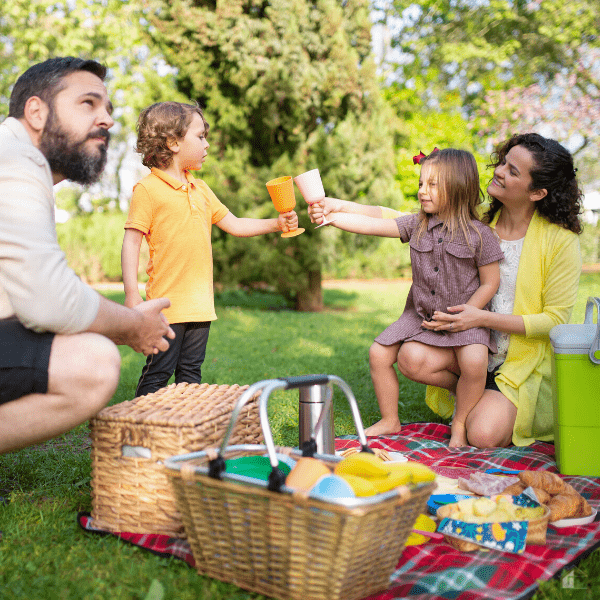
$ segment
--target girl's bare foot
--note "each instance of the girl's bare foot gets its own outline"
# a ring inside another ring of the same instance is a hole
[[[396,419],[382,419],[366,429],[365,432],[366,436],[377,436],[398,433],[401,429],[401,425],[399,419],[395,418]]]
[[[464,423],[459,422],[454,419],[451,425],[451,438],[449,443],[449,447],[461,447],[468,446],[466,427]]]

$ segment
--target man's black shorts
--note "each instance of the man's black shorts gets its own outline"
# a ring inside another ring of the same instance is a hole
[[[47,393],[48,387],[48,371],[51,347],[55,333],[37,333],[24,327],[15,316],[7,319],[0,319],[0,404],[8,402],[33,393]]]

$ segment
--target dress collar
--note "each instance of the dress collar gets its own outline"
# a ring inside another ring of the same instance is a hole
[[[429,231],[435,227],[443,223],[440,219],[437,214],[435,214],[430,216],[427,222],[427,230]]]

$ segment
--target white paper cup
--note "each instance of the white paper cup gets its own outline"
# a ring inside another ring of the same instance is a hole
[[[307,203],[312,204],[320,201],[325,198],[325,194],[320,174],[318,169],[314,169],[294,177],[294,181],[300,190],[303,197]]]

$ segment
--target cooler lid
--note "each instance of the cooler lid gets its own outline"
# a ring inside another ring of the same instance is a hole
[[[597,325],[593,323],[587,324],[565,324],[557,325],[550,330],[550,339],[554,352],[558,354],[587,354],[594,340],[597,328]]]

